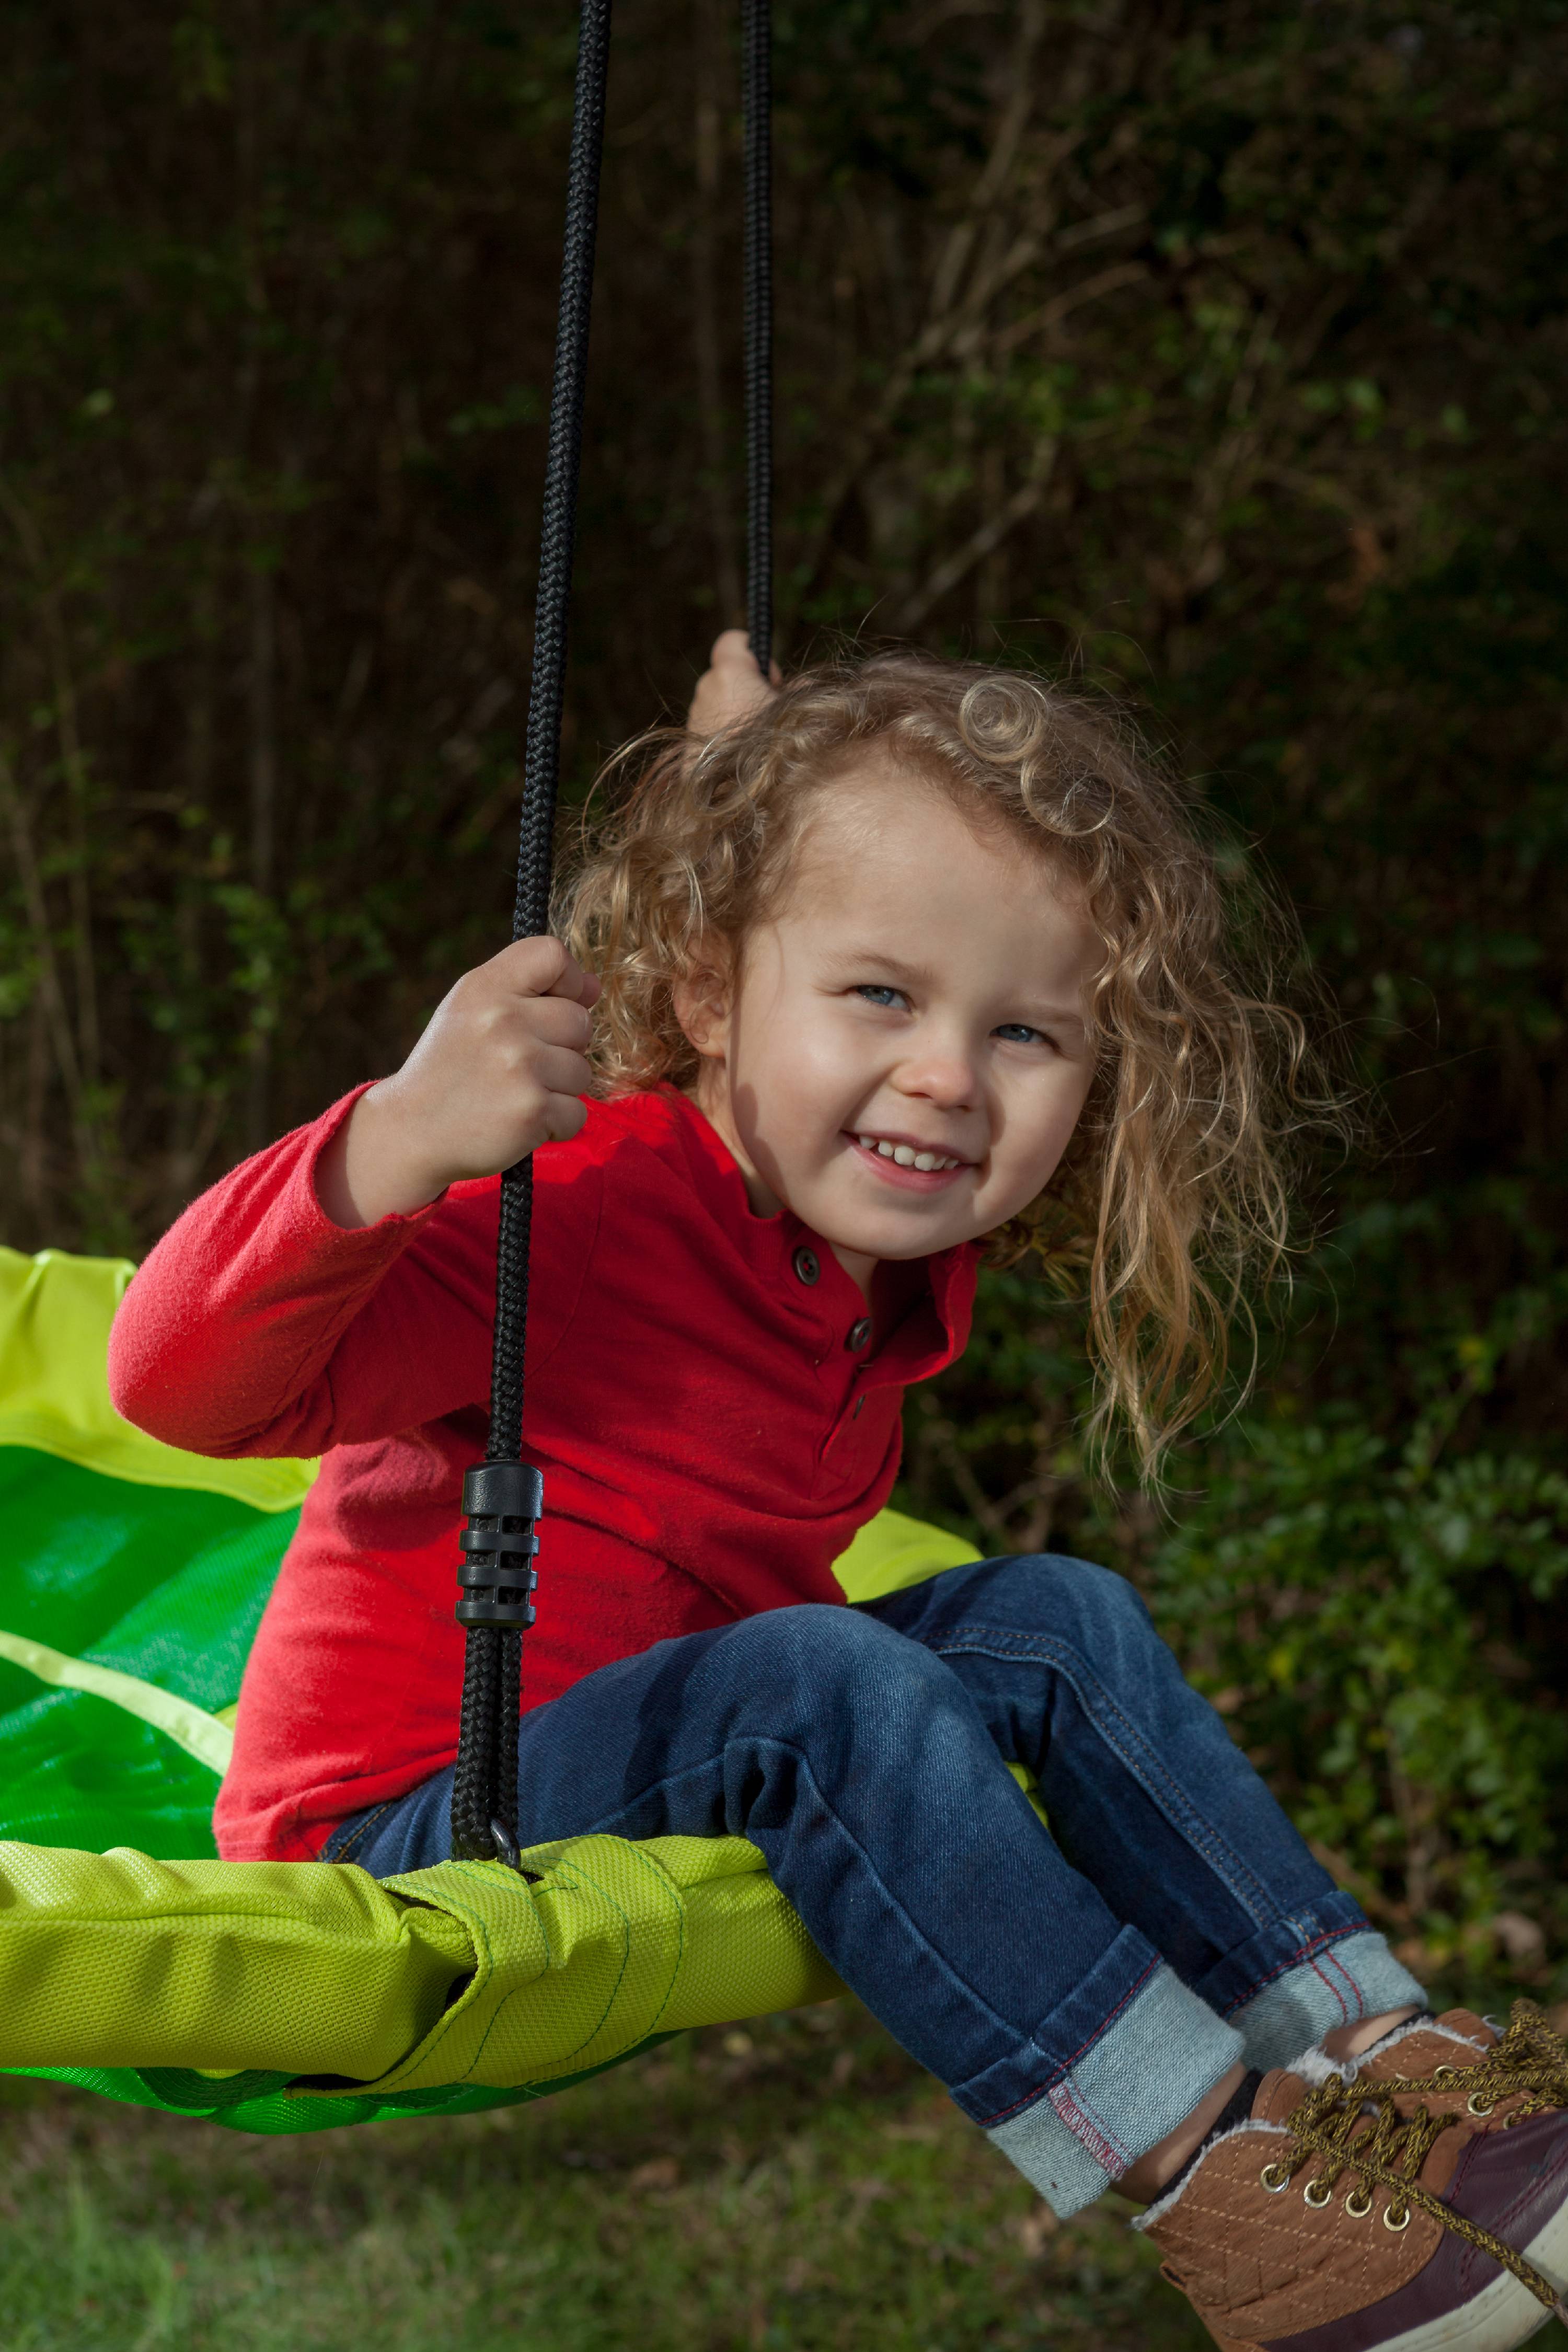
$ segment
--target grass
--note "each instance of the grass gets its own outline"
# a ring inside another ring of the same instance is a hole
[[[556,2352],[917,2352],[1090,2347],[1116,2352],[1176,2352],[1209,2342],[1111,2203],[1059,2227],[1012,2171],[862,2012],[845,2004],[688,2037],[557,2099],[470,2119],[384,2125],[301,2140],[262,2140],[14,2081],[0,2105],[0,2300],[5,2352],[476,2352],[533,2345]]]
[[[482,2117],[393,2124],[297,2140],[251,2138],[16,2080],[0,2086],[0,2295],[5,2352],[1194,2352],[1211,2344],[1113,2200],[1062,2226],[862,2011],[844,2004],[689,2036],[559,2098]],[[1568,2352],[1568,2337],[1556,2329],[1535,2339],[1537,2352]]]

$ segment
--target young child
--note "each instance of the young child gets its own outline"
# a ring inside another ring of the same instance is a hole
[[[453,1611],[460,1475],[485,1444],[499,1170],[536,1153],[526,1445],[547,1476],[538,1626],[526,1646],[519,1817],[523,1845],[581,1832],[751,1838],[839,1975],[1063,2216],[1118,2183],[1230,2352],[1516,2345],[1568,2272],[1568,2074],[1543,2026],[1427,2015],[1420,1988],[1312,1858],[1118,1576],[1061,1557],[996,1559],[852,1609],[831,1565],[891,1491],[904,1391],[962,1352],[981,1254],[1085,1246],[1104,1391],[1151,1463],[1220,1376],[1224,1328],[1249,1251],[1277,1255],[1284,1223],[1270,1045],[1293,1032],[1231,974],[1222,888],[1174,794],[1100,709],[1026,677],[902,655],[808,670],[770,692],[736,634],[719,640],[686,736],[632,747],[630,794],[568,897],[561,940],[525,940],[458,981],[403,1067],[242,1165],[189,1209],[135,1277],[113,1333],[111,1377],[120,1411],[166,1441],[212,1454],[325,1455],[251,1654],[216,1826],[226,1856],[353,1860],[382,1876],[445,1858],[462,1659]],[[1037,1775],[1049,1835],[1005,1767],[1016,1759]]]

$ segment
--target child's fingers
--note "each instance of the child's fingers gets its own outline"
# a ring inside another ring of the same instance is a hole
[[[597,977],[583,970],[560,940],[549,935],[536,935],[514,942],[491,960],[489,968],[520,993],[535,997],[558,996],[589,1006],[595,1003],[600,986]]]
[[[688,716],[688,732],[704,740],[751,716],[783,681],[776,664],[771,669],[772,687],[761,677],[744,630],[725,630],[714,642],[709,667],[695,687]]]
[[[587,1106],[574,1095],[552,1094],[546,1104],[543,1116],[544,1139],[553,1141],[569,1141],[580,1132],[586,1120]]]
[[[547,992],[552,997],[567,999],[585,1008],[593,1004],[600,994],[601,984],[597,976],[584,968],[563,948],[563,962],[560,975]]]
[[[586,1004],[553,995],[527,1000],[526,1011],[519,1010],[516,1016],[529,1034],[544,1045],[582,1051],[587,1047],[592,1036],[592,1019]]]
[[[715,640],[710,655],[710,667],[729,683],[752,690],[753,698],[760,698],[760,676],[748,635],[744,629],[733,628],[724,632]],[[775,688],[783,684],[783,674],[774,659],[769,666],[769,681]]]
[[[710,653],[710,666],[716,670],[724,670],[750,665],[754,670],[752,661],[749,636],[743,628],[731,628],[724,631],[715,639]]]
[[[549,1097],[575,1097],[592,1088],[593,1075],[590,1066],[583,1055],[564,1047],[547,1045],[538,1049],[532,1061],[530,1074],[533,1083]]]

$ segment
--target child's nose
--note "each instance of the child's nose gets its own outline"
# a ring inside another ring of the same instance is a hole
[[[933,1045],[931,1049],[908,1060],[897,1075],[896,1083],[909,1097],[924,1098],[945,1109],[967,1108],[976,1097],[977,1080],[972,1058],[955,1047]]]

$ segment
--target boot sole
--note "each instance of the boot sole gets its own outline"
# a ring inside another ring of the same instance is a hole
[[[1548,2325],[1552,2316],[1531,2292],[1510,2273],[1502,2272],[1465,2305],[1382,2342],[1376,2352],[1511,2352]],[[1568,2283],[1568,2203],[1563,2204],[1522,2252],[1525,2259],[1563,2294]]]

